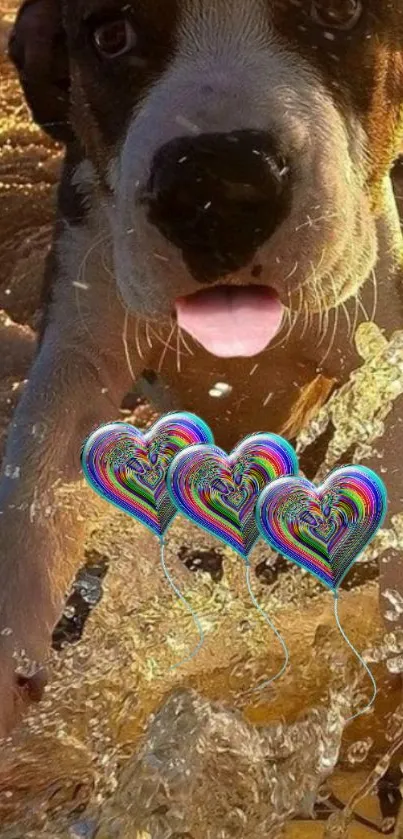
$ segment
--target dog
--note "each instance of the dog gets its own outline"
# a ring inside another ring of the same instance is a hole
[[[283,432],[291,440],[361,360],[348,333],[353,317],[356,326],[372,308],[377,287],[376,322],[388,337],[403,324],[401,232],[390,173],[401,149],[403,125],[403,5],[398,0],[124,0],[26,0],[17,16],[8,49],[34,118],[50,136],[66,146],[52,247],[46,266],[43,297],[44,315],[36,359],[10,428],[0,490],[0,736],[10,731],[26,699],[41,697],[41,675],[15,662],[43,663],[79,561],[83,530],[78,488],[63,505],[58,491],[80,480],[80,452],[84,440],[94,428],[116,417],[125,396],[138,381],[159,410],[193,410],[211,424],[218,445],[232,446],[245,434],[260,430]],[[403,444],[401,419],[393,413],[382,461],[394,514],[401,504],[400,476],[393,452]],[[391,551],[382,566],[382,586],[399,586],[399,553]]]

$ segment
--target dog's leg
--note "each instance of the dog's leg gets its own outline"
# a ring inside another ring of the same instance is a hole
[[[98,264],[92,272],[93,290],[89,279],[85,311],[77,308],[73,274],[57,277],[55,301],[28,384],[11,423],[0,486],[0,738],[11,727],[20,701],[18,685],[24,684],[25,692],[36,689],[36,680],[15,677],[18,656],[22,649],[31,661],[42,662],[50,644],[52,630],[62,611],[66,593],[81,559],[84,522],[93,493],[88,488],[86,501],[75,485],[81,474],[80,455],[83,442],[92,429],[107,421],[118,417],[119,406],[131,383],[122,340],[123,312],[114,294],[114,281],[110,278],[102,280]],[[71,248],[71,241],[66,241],[61,250]],[[88,240],[83,250],[88,251]]]

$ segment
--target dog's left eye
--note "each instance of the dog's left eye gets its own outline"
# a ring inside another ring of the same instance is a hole
[[[137,40],[135,32],[128,20],[123,17],[111,20],[98,26],[93,33],[93,38],[96,49],[103,57],[111,59],[118,57],[126,53],[135,46]]]
[[[325,27],[346,30],[352,29],[360,19],[363,9],[361,0],[312,0],[311,9],[311,15],[314,21],[320,25]]]

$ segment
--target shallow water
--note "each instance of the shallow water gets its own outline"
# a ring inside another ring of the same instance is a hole
[[[167,562],[174,577],[201,618],[206,638],[201,654],[176,670],[168,669],[190,651],[197,640],[191,619],[170,591],[159,566],[158,541],[124,516],[104,508],[86,547],[86,568],[79,576],[55,635],[50,684],[45,699],[0,749],[0,839],[212,839],[275,837],[282,834],[297,839],[363,839],[377,835],[403,836],[402,813],[398,822],[403,756],[403,700],[400,675],[403,671],[402,599],[394,589],[387,590],[389,629],[385,632],[378,609],[377,554],[387,545],[403,548],[403,519],[400,515],[377,538],[347,578],[339,604],[341,623],[374,672],[380,690],[373,710],[344,728],[344,720],[370,698],[370,683],[336,629],[331,595],[304,573],[273,557],[268,548],[258,545],[252,555],[254,594],[276,623],[290,648],[290,666],[281,681],[259,694],[252,690],[280,668],[283,654],[271,632],[249,599],[242,562],[225,548],[178,517],[167,538]],[[0,95],[1,182],[0,199],[9,214],[0,236],[0,304],[7,311],[0,333],[7,368],[0,384],[0,419],[2,436],[30,361],[39,296],[39,266],[49,240],[53,192],[60,153],[29,122],[14,78],[8,70],[3,77]],[[398,333],[388,343],[374,324],[368,324],[355,336],[363,363],[349,387],[341,390],[299,438],[300,454],[332,424],[333,431],[318,481],[355,442],[366,452],[403,385],[403,335]],[[2,0],[0,36],[4,40],[15,2]],[[150,421],[152,415],[141,407],[134,421]]]
[[[181,605],[174,602],[158,564],[158,541],[114,511],[91,540],[92,556],[107,555],[111,566],[102,584],[103,598],[87,619],[82,640],[55,654],[50,687],[46,698],[2,749],[0,775],[0,837],[48,834],[58,839],[76,835],[143,839],[175,836],[204,837],[268,836],[278,825],[295,817],[308,829],[320,788],[320,819],[347,803],[351,794],[362,786],[380,760],[390,753],[390,762],[382,762],[382,774],[392,768],[394,796],[400,784],[399,764],[403,756],[403,708],[399,680],[386,666],[403,647],[403,633],[385,636],[378,613],[376,582],[344,592],[340,599],[340,617],[357,649],[365,650],[380,690],[374,710],[343,729],[343,720],[369,700],[370,684],[335,628],[331,596],[309,579],[294,572],[282,573],[272,585],[253,577],[254,594],[282,631],[291,653],[291,667],[277,684],[255,695],[251,690],[279,669],[282,651],[249,600],[242,564],[227,549],[222,549],[222,579],[217,583],[203,570],[193,574],[175,560],[179,545],[187,544],[194,557],[215,543],[178,519],[169,534],[167,564],[202,621],[206,642],[199,655],[175,671],[168,670],[197,643],[193,623]],[[378,826],[382,823],[379,796],[354,801],[353,810]],[[335,833],[341,836],[367,836],[369,828],[358,823],[361,833]],[[265,548],[255,548],[257,568],[264,560]],[[311,826],[322,831],[324,826],[323,820]]]

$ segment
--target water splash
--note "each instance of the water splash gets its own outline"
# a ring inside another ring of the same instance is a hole
[[[193,691],[181,690],[170,696],[151,722],[137,755],[128,761],[119,780],[117,793],[103,818],[96,839],[106,836],[136,836],[144,832],[156,839],[169,839],[175,835],[188,835],[195,839],[243,839],[246,830],[255,839],[264,839],[293,815],[311,816],[318,789],[337,763],[347,707],[344,698],[326,708],[313,709],[302,719],[288,726],[282,722],[261,728],[250,725],[239,713],[201,698]]]

